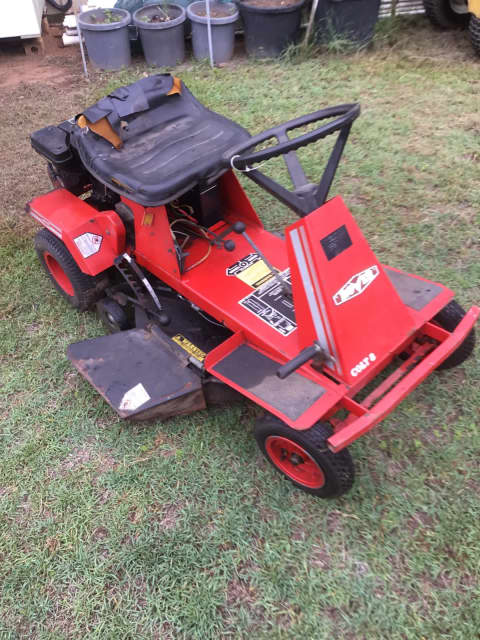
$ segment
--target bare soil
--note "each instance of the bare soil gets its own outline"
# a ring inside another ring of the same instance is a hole
[[[59,36],[53,34],[43,35],[43,54],[38,41],[26,41],[27,44],[36,45],[37,53],[26,54],[22,42],[5,42],[0,40],[0,92],[5,88],[16,87],[22,83],[31,84],[53,84],[64,87],[71,86],[82,71],[81,53],[78,46],[63,47]]]
[[[269,8],[274,9],[290,7],[299,4],[301,0],[244,0],[244,4],[250,6],[261,8]]]
[[[210,16],[213,18],[221,18],[228,17],[234,14],[235,9],[227,7],[223,5],[211,5],[210,10]],[[206,9],[205,5],[202,7],[195,7],[194,13],[199,16],[204,17],[206,16]]]

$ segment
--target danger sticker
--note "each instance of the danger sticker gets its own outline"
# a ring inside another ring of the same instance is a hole
[[[174,335],[171,339],[190,355],[194,357],[201,362],[203,362],[207,354],[204,352],[194,344],[181,334]]]
[[[83,258],[87,258],[93,255],[99,251],[101,246],[102,240],[102,236],[94,233],[87,232],[73,239]]]
[[[280,284],[275,279],[266,282],[254,292],[239,301],[240,305],[255,315],[282,335],[287,336],[291,334],[297,327],[293,302],[285,296]],[[283,279],[290,284],[290,270],[288,269],[280,274]]]
[[[226,276],[235,276],[251,287],[257,288],[272,278],[272,274],[266,264],[257,253],[251,253],[249,254],[226,269]]]
[[[119,406],[119,410],[126,411],[134,411],[147,402],[151,399],[148,393],[142,383],[138,383],[124,394]]]

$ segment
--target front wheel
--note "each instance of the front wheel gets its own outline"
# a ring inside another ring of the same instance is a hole
[[[70,252],[61,240],[47,229],[43,228],[37,234],[35,238],[35,248],[42,265],[60,294],[75,308],[81,311],[87,310],[101,295],[96,286],[97,282],[95,278],[84,274],[79,268]]]
[[[432,320],[448,332],[453,332],[465,315],[465,311],[455,300],[451,300]],[[475,331],[473,328],[463,341],[452,354],[437,367],[438,371],[452,368],[457,366],[464,362],[472,353],[475,345]]]
[[[266,415],[257,421],[254,432],[255,438],[260,449],[270,463],[297,487],[308,493],[321,498],[337,497],[345,493],[352,487],[354,479],[354,465],[349,452],[345,449],[335,455],[328,448],[326,441],[334,432],[328,423],[319,422],[309,429],[302,431],[293,429],[277,418],[271,415]]]

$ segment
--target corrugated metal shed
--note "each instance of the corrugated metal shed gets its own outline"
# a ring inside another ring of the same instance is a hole
[[[422,0],[382,0],[379,13],[379,17],[387,17],[392,15],[392,5],[394,8],[394,15],[411,14],[417,14],[424,13],[424,9]]]

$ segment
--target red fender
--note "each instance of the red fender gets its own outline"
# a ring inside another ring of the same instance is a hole
[[[81,271],[87,275],[94,276],[113,266],[114,259],[125,250],[125,228],[123,222],[115,211],[99,211],[65,189],[60,188],[35,198],[27,204],[27,212],[41,224],[64,242]]]

